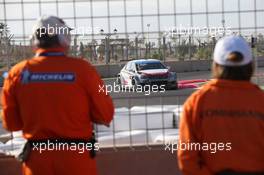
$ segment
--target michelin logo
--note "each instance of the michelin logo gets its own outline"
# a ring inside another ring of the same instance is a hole
[[[22,84],[26,84],[34,82],[74,82],[75,80],[75,74],[73,73],[37,73],[35,72],[33,73],[27,70],[24,70],[22,73],[22,75],[21,80]]]

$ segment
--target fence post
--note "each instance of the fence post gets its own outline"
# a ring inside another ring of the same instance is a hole
[[[172,122],[173,128],[177,128],[177,122],[175,113],[173,113],[173,114],[172,118],[173,116]]]
[[[166,58],[166,38],[167,37],[163,36],[163,62],[165,62]]]
[[[136,36],[135,40],[136,54],[136,59],[140,58],[138,56],[138,37]]]

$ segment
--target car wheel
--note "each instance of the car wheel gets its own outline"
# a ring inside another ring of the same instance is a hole
[[[116,84],[121,86],[122,85],[121,78],[119,75],[116,79]]]
[[[135,78],[133,78],[132,83],[133,87],[136,88],[137,88],[137,87],[139,84]]]
[[[174,90],[178,90],[178,83],[176,81],[176,85],[172,88],[170,89]]]

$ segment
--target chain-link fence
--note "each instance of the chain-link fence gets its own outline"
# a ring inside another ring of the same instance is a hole
[[[107,127],[100,125],[94,125],[95,136],[100,145],[100,148],[108,148],[112,150],[117,150],[124,147],[128,147],[132,149],[142,146],[149,150],[153,146],[160,145],[164,145],[169,142],[177,141],[178,137],[178,131],[179,119],[183,104],[188,96],[186,95],[171,95],[163,94],[163,95],[127,97],[114,97],[113,99],[115,107],[115,116],[109,127]],[[22,137],[21,132],[15,132],[11,133],[4,131],[0,127],[0,153],[3,152],[15,155],[19,152],[25,141]]]
[[[83,0],[0,0],[0,35],[1,39],[0,46],[0,51],[1,67],[8,67],[18,61],[32,56],[32,49],[30,45],[29,35],[32,33],[31,29],[36,19],[42,15],[56,15],[62,17],[70,26],[74,28],[71,54],[77,56],[84,57],[94,64],[102,64],[117,63],[131,59],[148,58],[152,58],[164,60],[180,60],[203,59],[210,59],[216,41],[224,35],[237,34],[246,38],[250,44],[252,38],[256,38],[255,54],[258,56],[264,56],[264,23],[263,19],[264,15],[264,2],[260,0],[161,0],[91,0],[87,1]]]
[[[186,95],[182,95],[174,96],[164,94],[162,95],[151,96],[123,97],[115,97],[113,98],[116,109],[115,116],[109,128],[99,125],[95,126],[95,132],[101,147],[109,147],[115,149],[121,148],[125,146],[132,148],[139,146],[145,146],[149,148],[154,145],[162,145],[170,141],[173,137],[175,142],[178,138],[178,133],[179,117],[182,110],[182,106],[187,97]]]

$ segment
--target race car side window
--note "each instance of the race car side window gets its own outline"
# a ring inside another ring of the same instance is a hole
[[[126,64],[123,69],[126,70],[127,70],[128,64]]]
[[[128,70],[129,65],[129,61],[126,65],[125,70]]]
[[[131,72],[135,72],[135,64],[133,63],[131,63],[129,70]]]
[[[136,67],[135,63],[132,63],[131,70],[131,71],[136,72]]]
[[[130,62],[129,62],[126,67],[127,72],[128,71],[131,71],[132,69],[133,64]]]

